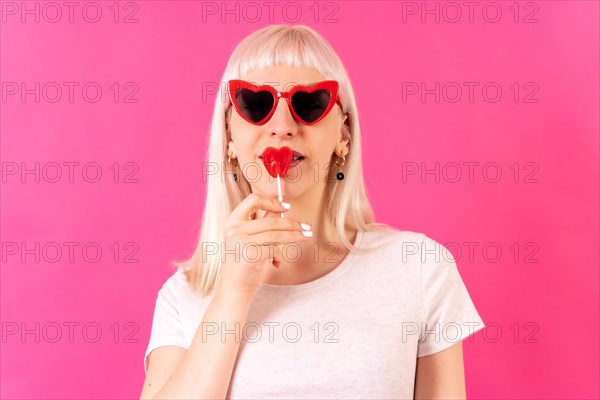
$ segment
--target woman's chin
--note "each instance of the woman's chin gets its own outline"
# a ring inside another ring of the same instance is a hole
[[[282,193],[283,201],[288,201],[285,199],[291,199],[296,198],[301,196],[304,191],[303,186],[298,182],[287,182],[282,179],[281,182],[281,189]],[[271,198],[278,198],[278,191],[276,179],[272,182],[266,182],[257,187],[255,186],[253,187],[253,191],[257,191],[258,193]]]

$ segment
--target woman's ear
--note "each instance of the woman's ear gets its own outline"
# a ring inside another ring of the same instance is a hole
[[[348,112],[344,113],[344,125],[350,127],[351,117],[350,119],[350,114],[351,113]]]
[[[230,137],[229,122],[231,115],[230,109],[226,111],[224,117],[224,121],[225,131],[228,137]]]
[[[350,127],[351,122],[351,118],[349,113],[347,111],[344,115],[344,120],[341,127],[341,133],[340,144],[342,144],[343,143],[345,147],[349,147],[349,143],[351,138],[350,132],[351,126]]]
[[[236,154],[235,151],[235,146],[233,142],[234,141],[229,141],[227,147],[227,154],[231,156]]]
[[[350,142],[349,138],[345,140],[343,139],[340,140],[338,145],[336,147],[336,153],[340,156],[346,156],[349,152],[350,146]]]

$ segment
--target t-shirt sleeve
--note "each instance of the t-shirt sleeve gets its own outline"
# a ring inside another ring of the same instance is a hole
[[[180,278],[185,279],[178,276],[180,272],[178,271],[166,281],[158,292],[155,306],[149,343],[144,358],[144,370],[147,374],[148,362],[148,357],[152,350],[162,346],[173,345],[187,348],[183,329],[177,302],[178,296],[178,282]]]
[[[447,248],[424,234],[421,245],[421,290],[425,321],[421,328],[417,357],[421,357],[433,354],[448,348],[483,328],[485,325],[473,303],[458,270],[454,257]]]

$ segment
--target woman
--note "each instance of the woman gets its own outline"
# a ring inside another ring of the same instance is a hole
[[[357,108],[351,84],[339,57],[321,36],[306,26],[275,25],[258,30],[243,40],[233,52],[224,73],[212,121],[208,158],[212,165],[227,166],[218,174],[210,175],[198,247],[190,261],[178,264],[179,269],[168,279],[158,293],[151,335],[145,358],[146,377],[141,398],[465,398],[461,340],[484,326],[469,296],[449,251],[422,233],[398,230],[375,222],[366,194],[361,165],[361,141]],[[296,157],[279,183],[284,202],[278,201],[278,184],[269,174],[262,157],[267,149],[289,147]]]

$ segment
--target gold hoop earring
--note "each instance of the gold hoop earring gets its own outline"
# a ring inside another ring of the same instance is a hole
[[[235,165],[231,163],[231,159],[229,155],[227,160],[230,165],[235,169],[237,169],[239,162],[236,162]],[[235,181],[237,182],[238,180],[238,176],[236,172],[234,172],[233,175]]]

